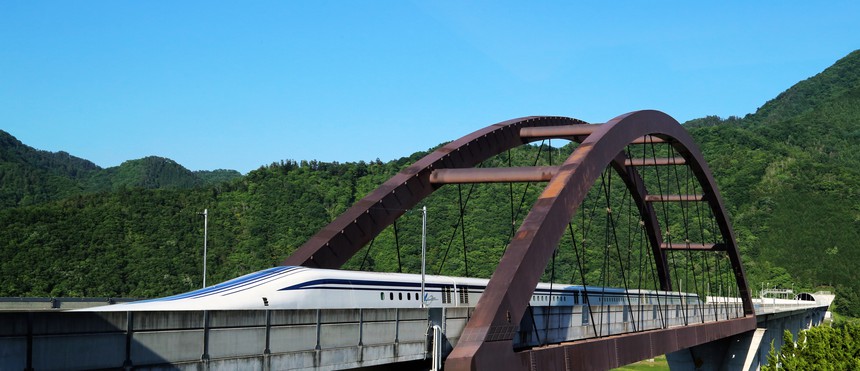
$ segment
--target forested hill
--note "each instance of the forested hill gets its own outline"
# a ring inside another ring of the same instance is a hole
[[[746,117],[722,120],[713,116],[692,121],[686,124],[699,143],[715,175],[733,216],[733,222],[743,254],[744,264],[754,286],[763,282],[788,287],[793,284],[805,287],[831,286],[837,289],[837,302],[843,312],[860,315],[860,271],[860,179],[860,51],[855,51],[822,72],[793,86]]]
[[[209,281],[216,282],[277,264],[338,214],[426,152],[389,162],[326,163],[314,161],[281,161],[240,176],[234,172],[193,173],[168,159],[150,157],[105,170],[72,155],[34,150],[1,132],[0,175],[0,257],[0,296],[159,296],[193,289],[200,286],[202,228],[201,210],[209,208]],[[700,145],[716,177],[732,218],[752,288],[764,283],[806,289],[835,288],[840,312],[860,317],[860,281],[856,267],[860,266],[860,91],[860,53],[854,52],[819,74],[793,86],[746,117],[707,117],[684,123]],[[477,262],[498,260],[510,232],[509,203],[499,201],[498,194],[509,194],[488,186],[475,191],[445,186],[428,200],[433,225],[456,225],[458,196],[469,197],[469,209],[486,211],[494,220],[466,220],[470,245],[483,247],[470,252],[471,267],[448,256],[448,251],[436,248],[428,253],[432,274],[444,263],[448,272],[488,277],[494,267]],[[420,219],[419,213],[407,212],[398,224],[399,241],[386,232],[378,238],[369,253],[352,260],[346,268],[417,272]],[[513,166],[532,165],[537,147],[523,147],[511,153]],[[445,246],[451,238],[450,231],[430,231],[430,246]],[[527,199],[536,197],[537,187],[522,186]],[[558,159],[571,147],[559,148]]]
[[[49,152],[35,149],[24,144],[7,132],[0,130],[0,209],[12,207],[33,205],[49,201],[57,200],[80,194],[113,191],[123,187],[160,188],[192,188],[221,182],[242,176],[235,170],[224,170],[191,172],[168,158],[148,157],[142,159],[127,161],[117,167],[103,169],[91,162],[71,155],[65,152]]]

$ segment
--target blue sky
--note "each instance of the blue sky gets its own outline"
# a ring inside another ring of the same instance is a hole
[[[3,0],[0,4],[0,128],[39,150],[64,151],[106,167],[150,155],[168,157],[192,170],[233,169],[245,172],[282,159],[334,161],[392,160],[455,138],[496,122],[529,115],[563,115],[598,123],[637,109],[660,109],[682,122],[707,115],[744,116],[800,80],[811,77],[860,46],[860,1],[730,1],[726,2],[604,1],[512,2],[490,1],[31,1]]]

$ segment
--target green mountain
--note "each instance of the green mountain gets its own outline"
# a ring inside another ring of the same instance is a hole
[[[702,148],[734,216],[734,226],[744,253],[744,263],[753,284],[774,284],[788,287],[793,283],[809,288],[823,286],[836,288],[838,305],[856,315],[860,315],[855,303],[860,303],[860,282],[856,268],[860,262],[860,235],[857,228],[860,224],[860,51],[855,51],[817,75],[793,86],[747,117],[721,120],[710,117],[686,123]]]
[[[200,287],[203,222],[198,212],[209,209],[209,281],[216,282],[277,264],[350,205],[427,152],[388,162],[327,163],[314,161],[280,161],[243,175],[233,171],[191,172],[167,158],[149,157],[106,169],[64,153],[52,153],[30,149],[6,133],[0,132],[0,257],[0,296],[161,296]],[[833,288],[837,293],[838,311],[860,318],[860,283],[856,267],[860,265],[860,155],[860,52],[854,52],[819,74],[792,87],[745,118],[707,116],[684,123],[700,145],[717,180],[732,218],[752,288],[764,284],[801,289]],[[427,199],[433,225],[455,226],[460,218],[458,200],[467,199],[469,209],[484,211],[487,217],[468,212],[464,218],[468,245],[475,246],[466,262],[450,230],[429,232],[428,245],[438,247],[427,253],[432,274],[444,265],[446,273],[489,276],[511,233],[508,184],[476,187],[444,187]],[[417,272],[421,216],[410,210],[398,221],[399,237],[388,231],[346,265],[349,269]],[[533,165],[536,158],[549,162],[537,147],[525,146],[495,160],[516,166]],[[525,200],[534,200],[540,187],[517,184],[513,190]],[[573,148],[567,145],[551,155],[557,161]],[[529,209],[528,201],[518,207],[524,212]]]
[[[158,189],[163,188],[182,188],[186,189],[224,182],[241,177],[240,173],[234,170],[223,170],[191,172],[172,160],[153,156],[125,162],[119,166],[103,169],[91,162],[71,155],[65,152],[49,152],[35,149],[24,144],[7,132],[0,130],[0,209],[13,207],[34,205],[50,201],[54,201],[81,194],[112,191],[125,187]]]
[[[36,150],[22,143],[14,137],[4,131],[0,130],[0,208],[31,205],[70,196],[81,192],[83,187],[79,184],[100,169],[91,162],[70,155],[64,152],[54,153]]]
[[[106,169],[100,172],[90,180],[91,188],[103,190],[112,190],[123,187],[156,189],[161,188],[192,188],[202,185],[203,181],[197,175],[170,159],[152,156],[141,159],[126,161],[119,166]]]

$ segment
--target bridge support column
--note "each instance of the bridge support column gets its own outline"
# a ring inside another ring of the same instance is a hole
[[[766,363],[771,344],[778,351],[783,344],[783,334],[785,330],[789,330],[796,340],[799,331],[820,324],[828,307],[799,309],[792,311],[761,313],[756,316],[758,326],[755,330],[746,332],[730,337],[717,340],[667,354],[667,359],[671,370],[719,371],[724,370],[757,370]]]
[[[765,329],[758,329],[745,332],[726,338],[716,340],[696,346],[667,354],[667,359],[671,370],[721,371],[726,370],[749,370],[755,363],[757,369],[759,363],[755,361]]]

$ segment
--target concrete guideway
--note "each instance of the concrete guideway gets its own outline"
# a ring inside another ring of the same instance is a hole
[[[438,328],[438,355],[440,364],[457,343],[474,308],[313,310],[127,312],[90,313],[86,312],[0,312],[0,369],[16,370],[116,368],[131,367],[138,369],[162,368],[189,369],[331,370],[407,362],[429,369],[434,353],[433,328]],[[584,339],[595,339],[633,333],[647,334],[654,329],[679,327],[742,315],[742,308],[736,300],[723,299],[700,305],[680,306],[632,305],[604,306],[596,317],[580,306],[534,307],[533,314],[520,324],[514,345],[518,349],[539,349],[542,345]],[[769,351],[769,337],[781,338],[783,328],[797,330],[821,323],[829,302],[779,303],[779,308],[763,304],[762,315],[757,316],[760,329],[746,341],[738,342],[748,348],[732,348],[730,352],[748,354],[760,363]],[[677,354],[669,358],[681,369],[685,369]],[[704,352],[707,347],[687,353]]]

